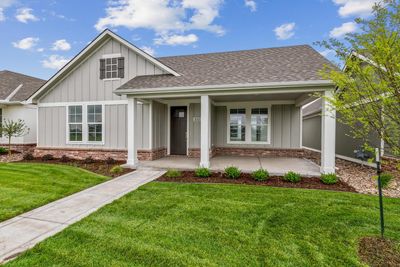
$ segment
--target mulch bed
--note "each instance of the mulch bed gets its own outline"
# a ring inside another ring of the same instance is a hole
[[[340,191],[351,192],[356,192],[355,189],[344,182],[340,181],[338,183],[331,185],[327,185],[322,183],[319,178],[315,177],[308,178],[310,177],[303,178],[300,182],[296,183],[287,182],[282,179],[282,177],[272,176],[266,181],[261,182],[253,180],[250,174],[246,173],[242,173],[238,179],[229,179],[224,177],[223,173],[219,172],[213,172],[210,178],[203,178],[195,177],[194,171],[182,171],[182,176],[177,178],[169,178],[164,175],[156,181],[169,182],[194,183],[219,183],[238,184],[257,185],[278,187],[293,188],[317,189],[326,190]]]
[[[56,159],[44,161],[43,160],[39,158],[35,158],[34,160],[23,160],[18,162],[31,163],[43,163],[56,164],[67,165],[76,167],[80,168],[105,176],[112,177],[114,178],[125,174],[134,171],[133,169],[124,168],[122,172],[117,174],[111,173],[110,170],[115,166],[124,164],[125,162],[120,161],[116,161],[112,164],[108,164],[104,161],[95,161],[92,163],[86,163],[83,161],[70,159],[68,162],[63,162],[59,160],[61,159]]]
[[[379,237],[365,237],[360,240],[359,245],[359,255],[362,261],[369,265],[373,267],[378,266],[400,266],[400,249],[399,245],[392,241],[387,239],[383,239]]]

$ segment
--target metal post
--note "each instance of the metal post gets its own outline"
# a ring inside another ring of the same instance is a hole
[[[376,151],[376,161],[377,165],[378,183],[379,200],[380,210],[380,219],[381,233],[381,237],[384,238],[384,219],[383,200],[382,190],[381,173],[382,173],[381,166],[381,162],[380,158],[381,154],[380,148],[377,148]]]

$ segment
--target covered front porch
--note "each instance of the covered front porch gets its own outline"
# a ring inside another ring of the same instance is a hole
[[[236,166],[247,172],[260,168],[265,168],[272,174],[281,175],[288,171],[296,171],[305,176],[315,176],[321,173],[335,173],[335,111],[323,100],[323,109],[321,139],[321,165],[318,166],[302,156],[302,120],[301,107],[315,99],[315,92],[319,92],[328,97],[332,94],[331,84],[325,86],[309,84],[296,85],[280,88],[275,85],[269,88],[265,86],[253,88],[228,90],[221,88],[199,94],[199,91],[181,92],[165,92],[128,94],[128,165],[135,167],[139,165],[151,167],[186,169],[193,169],[200,166],[210,168],[215,171],[220,171],[229,166]]]
[[[223,172],[226,167],[231,166],[237,166],[242,172],[249,173],[261,168],[268,170],[271,176],[282,176],[289,171],[293,171],[300,174],[304,177],[316,177],[320,176],[320,167],[312,161],[307,159],[283,157],[260,157],[238,156],[216,156],[210,159],[210,170],[218,172]],[[138,166],[145,167],[166,169],[189,170],[195,170],[200,164],[200,158],[190,158],[186,156],[168,156],[152,161],[141,161]]]

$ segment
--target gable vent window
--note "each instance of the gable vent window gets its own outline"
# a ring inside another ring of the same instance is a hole
[[[124,78],[124,57],[108,57],[100,59],[100,79],[104,80],[107,79],[111,79]]]

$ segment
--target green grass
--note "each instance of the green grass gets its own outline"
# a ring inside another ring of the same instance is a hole
[[[0,222],[48,203],[104,181],[109,178],[102,176],[74,167],[61,165],[26,163],[0,163]]]
[[[357,244],[360,237],[379,234],[378,201],[376,197],[350,193],[235,185],[185,184],[153,182],[140,188],[45,241],[8,264],[7,266],[255,266],[361,266],[357,254]],[[396,241],[400,241],[400,199],[385,199],[387,235]]]

